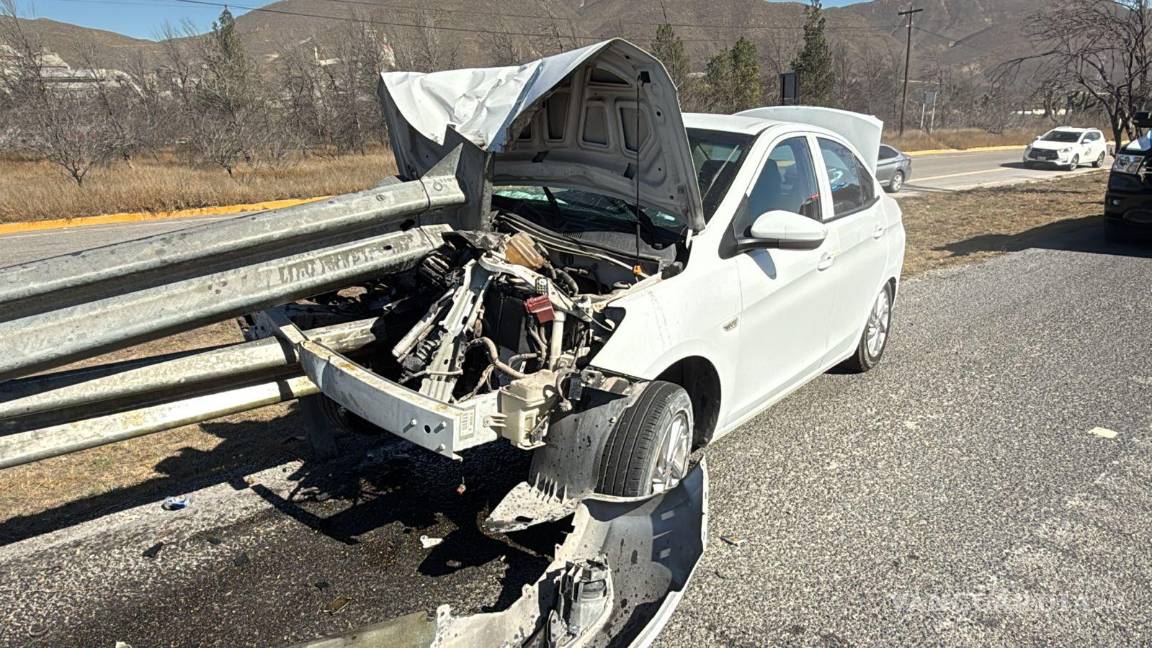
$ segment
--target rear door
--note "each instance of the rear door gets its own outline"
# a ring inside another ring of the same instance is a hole
[[[835,285],[828,273],[835,243],[830,237],[818,249],[757,249],[735,255],[740,287],[742,312],[738,321],[740,350],[733,399],[733,417],[738,418],[755,410],[819,370],[827,351],[828,323],[836,297]],[[822,195],[818,178],[818,165],[808,135],[791,135],[776,142],[759,164],[756,179],[746,191],[744,200],[731,225],[733,239],[741,239],[757,216],[776,209],[788,211],[818,220],[822,219]]]
[[[866,166],[853,151],[842,142],[823,136],[815,136],[827,204],[824,211],[830,239],[835,239],[837,247],[833,251],[835,290],[837,294],[832,316],[827,324],[830,336],[829,353],[838,357],[855,346],[882,282],[887,260],[888,223],[881,205],[881,190]]]
[[[882,183],[886,183],[891,181],[900,164],[900,157],[898,152],[890,147],[882,144],[879,149],[879,155],[876,176],[878,181]]]

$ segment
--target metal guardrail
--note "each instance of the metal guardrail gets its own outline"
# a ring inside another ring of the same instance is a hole
[[[450,227],[436,223],[435,209],[463,205],[467,199],[455,177],[458,150],[417,180],[393,184],[316,203],[267,212],[7,268],[0,270],[0,381],[52,367],[348,285],[362,279],[409,267],[442,243],[440,235]]]

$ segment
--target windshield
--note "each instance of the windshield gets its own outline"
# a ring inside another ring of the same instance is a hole
[[[1042,137],[1043,142],[1044,141],[1066,143],[1074,143],[1079,141],[1080,133],[1067,131],[1051,131]]]
[[[688,129],[687,133],[694,167],[698,180],[706,222],[711,219],[720,203],[727,194],[737,173],[743,162],[754,139],[752,136],[719,131],[696,129]]]

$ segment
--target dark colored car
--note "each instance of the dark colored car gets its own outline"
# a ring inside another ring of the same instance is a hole
[[[1105,213],[1108,236],[1115,240],[1124,240],[1137,237],[1152,237],[1152,136],[1146,134],[1128,144],[1118,151],[1111,172],[1105,200]],[[1152,128],[1152,117],[1147,113],[1138,113],[1135,120],[1140,128]]]
[[[899,192],[907,181],[911,178],[912,166],[912,161],[910,157],[898,150],[890,146],[882,144],[879,149],[879,156],[876,177],[889,193]]]

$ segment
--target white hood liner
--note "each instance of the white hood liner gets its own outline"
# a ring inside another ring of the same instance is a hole
[[[493,156],[493,180],[497,185],[528,184],[584,189],[635,202],[639,175],[640,204],[671,214],[698,232],[704,225],[700,196],[674,85],[660,61],[629,42],[615,39],[517,66],[455,70],[433,73],[393,72],[381,74],[383,107],[390,125],[406,125],[409,132],[392,132],[398,166],[405,174],[424,173],[433,162],[426,149],[448,146],[450,129]],[[639,114],[635,111],[638,79],[642,79]]]
[[[874,174],[878,165],[879,151],[884,123],[875,117],[858,113],[829,108],[801,106],[778,106],[752,109],[737,114],[742,116],[813,125],[833,132],[841,136],[855,147]]]

